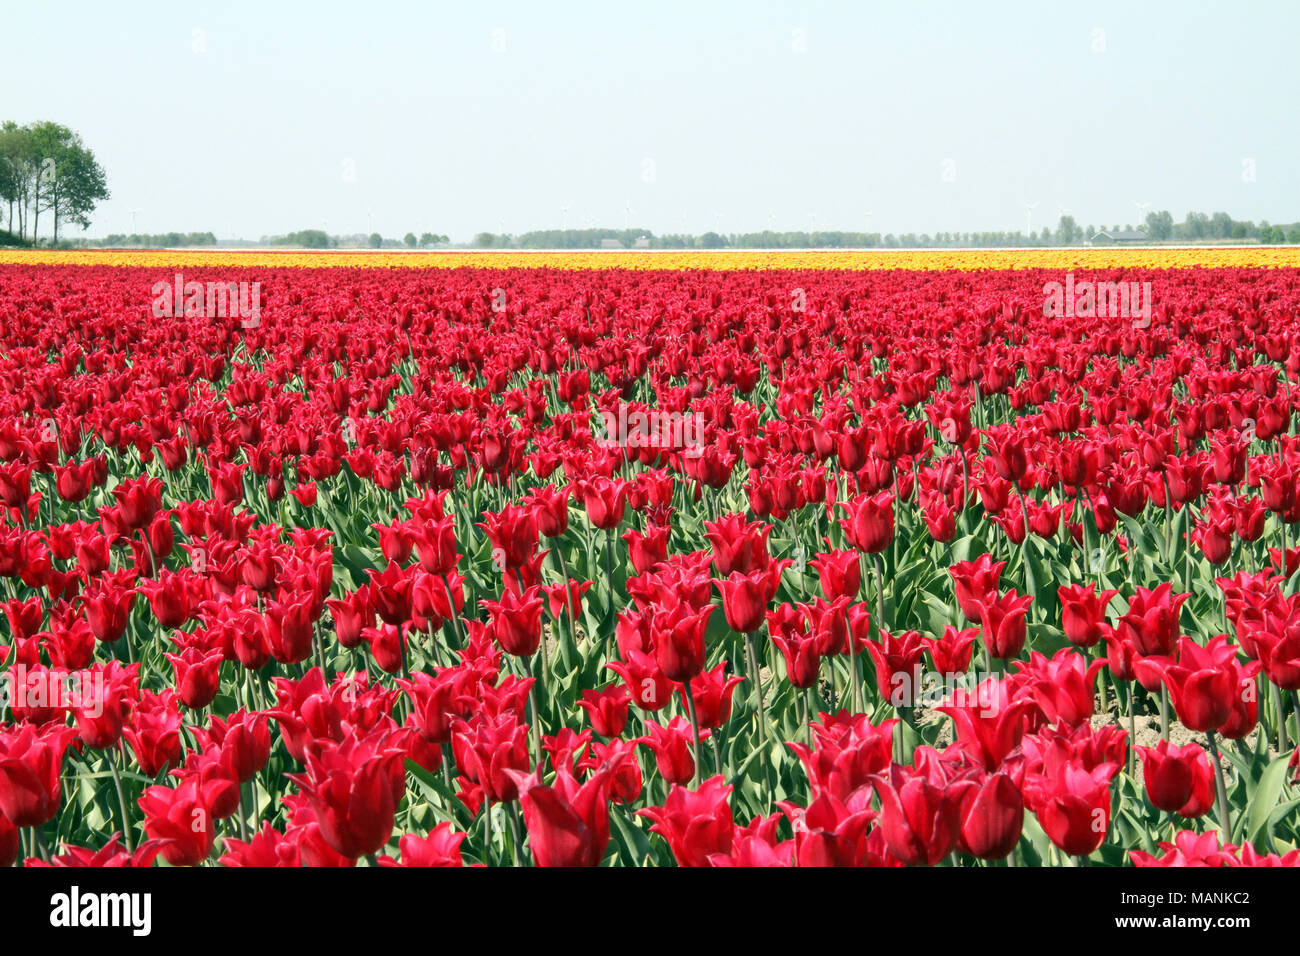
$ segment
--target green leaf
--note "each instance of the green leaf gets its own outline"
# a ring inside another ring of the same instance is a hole
[[[612,832],[621,862],[626,865],[642,865],[653,860],[653,851],[647,834],[632,820],[628,819],[625,813],[612,807],[609,816],[613,825]]]
[[[1282,793],[1288,767],[1289,755],[1283,755],[1274,759],[1265,770],[1248,805],[1246,835],[1253,841],[1269,818]]]

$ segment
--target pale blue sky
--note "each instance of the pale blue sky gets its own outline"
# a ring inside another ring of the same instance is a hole
[[[134,208],[138,231],[201,230],[250,238],[312,226],[340,234],[373,228],[388,236],[428,230],[467,240],[474,232],[625,223],[662,232],[778,228],[918,232],[1024,229],[1029,201],[1035,229],[1055,222],[1063,205],[1084,225],[1136,222],[1135,200],[1184,216],[1189,209],[1274,221],[1300,220],[1299,2],[990,3],[742,2],[536,3],[274,2],[168,3],[11,4],[6,11],[1,119],[55,119],[80,131],[107,170],[113,198],[100,208],[88,235],[130,231]]]

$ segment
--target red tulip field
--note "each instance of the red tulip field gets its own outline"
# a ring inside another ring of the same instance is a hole
[[[934,269],[262,268],[4,264],[0,279],[0,866],[506,866],[1239,867],[1300,865],[1300,706],[1300,272],[1291,268]]]

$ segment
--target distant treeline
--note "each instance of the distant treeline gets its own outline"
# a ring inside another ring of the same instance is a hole
[[[316,249],[359,247],[382,248],[427,248],[450,243],[448,236],[424,232],[419,237],[409,232],[400,240],[383,238],[379,233],[333,236],[320,229],[306,229],[279,236],[270,237],[266,242],[274,246],[289,246]]]
[[[1092,243],[1100,233],[1139,232],[1138,241],[1181,243],[1223,242],[1300,244],[1300,223],[1280,224],[1236,220],[1225,213],[1189,213],[1183,222],[1175,222],[1168,210],[1148,214],[1142,225],[1079,225],[1070,215],[1060,217],[1055,229],[1046,226],[1040,231],[939,232],[935,234],[828,231],[770,231],[725,234],[713,231],[700,234],[655,234],[649,230],[598,228],[531,231],[518,235],[481,232],[469,244],[478,248],[525,249],[600,249],[613,240],[622,248],[681,249],[716,249],[953,248],[1066,246]],[[383,237],[380,233],[332,235],[321,229],[307,229],[257,240],[225,240],[230,246],[280,246],[313,249],[349,248],[424,249],[450,245],[447,235],[408,232],[400,239]],[[166,233],[153,235],[111,235],[99,240],[75,240],[70,244],[98,247],[141,247],[216,246],[214,233]]]
[[[1300,223],[1281,225],[1234,220],[1225,213],[1189,213],[1184,221],[1176,224],[1168,211],[1149,213],[1143,225],[1080,225],[1070,216],[1061,216],[1055,229],[1046,227],[1037,232],[1006,231],[917,233],[891,233],[836,231],[769,231],[727,234],[711,231],[699,235],[671,234],[658,236],[646,229],[595,229],[530,231],[517,236],[484,232],[477,235],[472,244],[481,248],[514,248],[599,249],[605,240],[615,240],[628,249],[641,239],[649,248],[668,249],[759,248],[960,248],[1068,245],[1088,243],[1101,232],[1142,231],[1152,242],[1183,242],[1230,241],[1276,243],[1300,243]]]
[[[86,240],[85,245],[91,247],[130,248],[183,247],[216,246],[217,240],[213,232],[191,233],[170,232],[158,234],[111,234],[99,240]]]

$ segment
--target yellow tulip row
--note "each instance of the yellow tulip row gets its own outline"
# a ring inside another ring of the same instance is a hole
[[[168,267],[323,268],[518,268],[676,270],[846,269],[851,270],[971,270],[1235,267],[1300,267],[1300,247],[1254,246],[1184,248],[1168,247],[1120,247],[939,250],[833,250],[805,251],[742,250],[682,251],[367,251],[115,250],[46,250],[0,249],[0,264]]]

